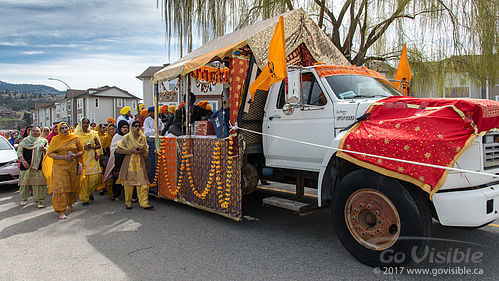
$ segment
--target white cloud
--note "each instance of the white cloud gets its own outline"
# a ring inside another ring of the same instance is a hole
[[[12,42],[2,41],[4,42],[0,42],[0,46],[13,47],[23,46],[27,46],[27,44],[23,42]]]
[[[36,55],[43,54],[46,52],[42,51],[23,51],[22,53],[26,55]]]
[[[66,82],[71,88],[78,89],[85,89],[107,85],[112,86],[116,86],[137,96],[142,98],[142,82],[135,77],[139,75],[148,67],[154,65],[161,65],[165,62],[165,58],[160,58],[153,56],[131,56],[111,54],[100,54],[68,59],[30,64],[4,64],[0,63],[0,75],[2,81],[13,83],[20,83],[43,84],[51,86],[60,90],[66,90],[65,86],[61,83],[56,81],[50,81],[46,78],[51,77],[60,79]]]

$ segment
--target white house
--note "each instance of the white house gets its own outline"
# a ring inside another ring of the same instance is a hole
[[[92,88],[85,90],[80,90],[72,89],[67,91],[64,99],[51,104],[36,104],[33,114],[33,124],[41,126],[51,126],[62,121],[67,122],[73,125],[79,122],[83,117],[87,117],[92,122],[106,124],[109,117],[116,119],[120,114],[120,110],[124,107],[129,105],[132,109],[132,113],[136,113],[135,109],[140,99],[136,96],[126,91],[114,86],[104,86],[97,88]]]

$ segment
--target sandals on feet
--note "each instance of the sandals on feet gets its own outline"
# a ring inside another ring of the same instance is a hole
[[[59,219],[62,220],[68,219],[66,218],[68,217],[64,214],[60,214],[62,215],[59,215]]]

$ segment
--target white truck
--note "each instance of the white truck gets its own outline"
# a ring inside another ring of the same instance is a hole
[[[317,188],[318,206],[331,206],[333,224],[338,237],[349,252],[360,261],[371,266],[384,266],[409,262],[411,249],[421,251],[430,235],[432,218],[445,226],[474,228],[486,225],[498,218],[499,178],[450,171],[444,185],[431,199],[428,193],[410,183],[385,176],[358,166],[336,156],[337,151],[325,147],[336,148],[349,126],[362,116],[372,103],[386,97],[399,94],[395,89],[373,77],[369,76],[343,74],[319,77],[315,66],[289,69],[287,82],[283,81],[272,85],[267,94],[258,92],[253,102],[246,102],[241,108],[238,123],[240,128],[263,133],[259,135],[242,130],[243,139],[245,143],[245,160],[243,192],[247,194],[254,190],[259,179],[266,179],[297,184],[297,196],[292,200],[299,201],[303,196],[303,186]],[[489,133],[482,137],[478,137],[458,160],[456,166],[464,170],[481,171],[491,174],[499,174],[499,133]],[[380,259],[380,254],[387,250],[409,257],[403,260],[387,262]],[[304,143],[318,144],[322,146],[309,145]],[[286,94],[286,82],[289,90]]]

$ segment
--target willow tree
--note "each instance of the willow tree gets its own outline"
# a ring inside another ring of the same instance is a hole
[[[437,88],[437,92],[443,92],[446,73],[457,72],[464,73],[480,84],[488,83],[494,85],[497,77],[498,56],[497,52],[499,9],[499,1],[479,0],[347,0],[340,1],[312,0],[185,0],[157,0],[157,4],[163,13],[168,44],[174,39],[180,55],[200,44],[255,22],[269,18],[292,9],[301,8],[308,12],[350,62],[355,65],[364,65],[372,61],[388,61],[395,65],[394,61],[398,59],[404,43],[408,43],[409,53],[409,60],[413,62],[415,69],[422,76],[414,75],[421,89],[426,87],[425,83],[433,83]],[[439,80],[430,79],[438,74]],[[193,43],[196,38],[202,41]]]

